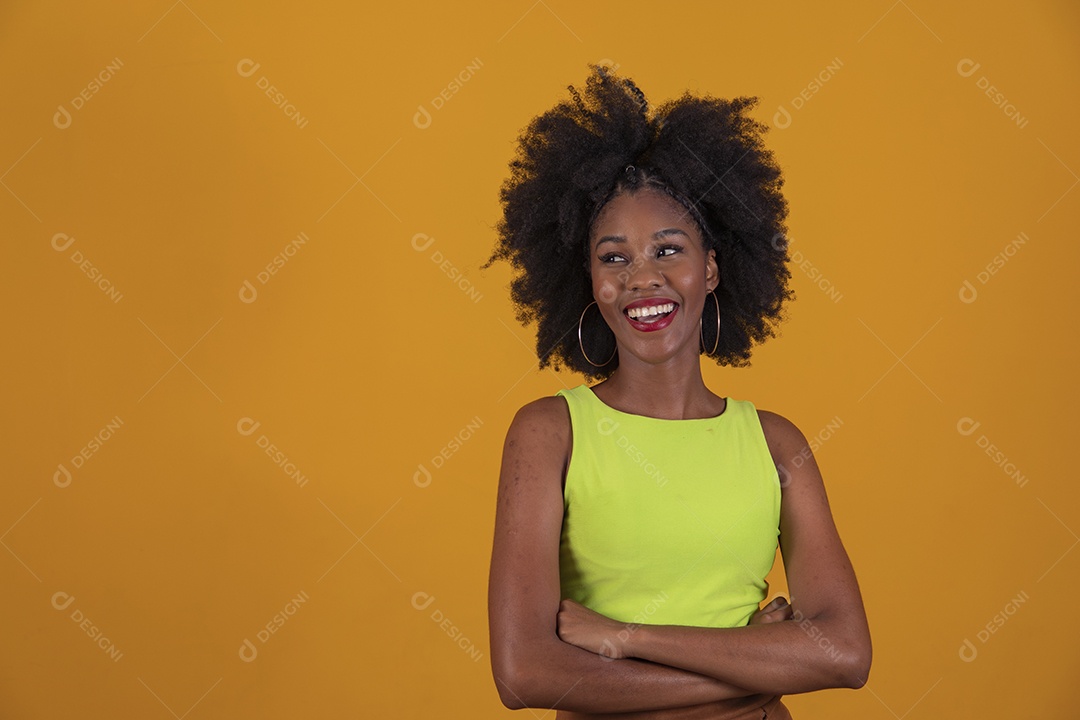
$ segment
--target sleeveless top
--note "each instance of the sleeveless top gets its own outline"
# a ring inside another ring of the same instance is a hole
[[[765,578],[773,565],[779,536],[780,482],[753,403],[728,398],[723,414],[712,418],[677,420],[660,419],[621,412],[603,403],[587,385],[555,393],[567,401],[572,425],[572,452],[565,479],[563,524],[560,543],[561,595],[623,623],[731,627],[745,626],[767,593]]]

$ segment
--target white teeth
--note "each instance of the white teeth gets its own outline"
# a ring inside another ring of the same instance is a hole
[[[672,312],[675,308],[675,303],[667,303],[662,305],[646,306],[627,309],[626,314],[631,318],[637,319]]]

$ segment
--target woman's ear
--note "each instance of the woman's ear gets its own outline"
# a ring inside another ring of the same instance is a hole
[[[709,292],[713,292],[719,284],[719,273],[718,264],[716,258],[716,253],[714,249],[709,249],[707,253],[706,262],[706,285]]]

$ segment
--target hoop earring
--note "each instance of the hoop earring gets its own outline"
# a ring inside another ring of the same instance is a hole
[[[604,363],[598,364],[592,361],[586,353],[582,340],[582,325],[585,314],[592,305],[597,305],[596,301],[593,301],[584,309],[579,319],[578,332],[579,346],[583,355],[588,362],[595,367],[602,367],[607,365],[614,358],[617,351],[617,344],[611,355]]]
[[[708,293],[713,297],[716,308],[717,319],[716,324],[717,328],[715,341],[712,350],[706,354],[711,355],[715,354],[718,348],[720,333],[720,312],[718,300],[715,294],[715,290]],[[703,320],[699,318],[699,332],[701,340],[702,351],[705,351],[705,342],[702,325]]]

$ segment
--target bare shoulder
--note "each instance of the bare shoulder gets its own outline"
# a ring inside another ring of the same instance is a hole
[[[554,427],[565,425],[569,429],[569,411],[566,401],[560,396],[545,396],[532,401],[524,405],[517,412],[514,423],[521,422],[528,425]]]
[[[566,401],[557,395],[537,399],[525,405],[518,410],[507,432],[503,452],[504,470],[523,470],[528,468],[528,472],[514,473],[515,477],[543,476],[553,473],[561,479],[569,462],[569,458],[572,447],[572,433],[569,409]]]
[[[759,420],[768,445],[775,462],[780,463],[784,460],[789,460],[793,454],[801,454],[808,444],[802,431],[792,422],[781,414],[767,410],[759,409],[757,411]]]
[[[571,431],[571,424],[568,406],[563,397],[550,396],[537,399],[521,407],[517,412],[508,432],[508,442],[512,437],[516,439],[520,436],[533,436],[533,440],[552,441],[569,440]]]

